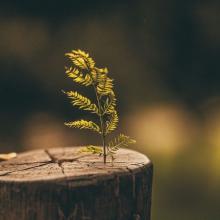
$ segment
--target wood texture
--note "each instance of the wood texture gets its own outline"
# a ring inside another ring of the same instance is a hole
[[[109,160],[105,166],[102,157],[86,153],[79,153],[80,147],[71,147],[67,148],[57,148],[45,150],[39,150],[31,151],[19,154],[17,158],[4,162],[0,162],[0,219],[5,220],[99,220],[150,220],[152,177],[152,164],[146,156],[135,151],[124,149],[119,150],[114,163]]]

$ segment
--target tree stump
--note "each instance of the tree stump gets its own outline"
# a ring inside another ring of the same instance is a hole
[[[147,157],[142,154],[135,151],[124,149],[120,149],[113,164],[110,160],[104,165],[103,158],[97,155],[79,152],[80,147],[69,147],[67,148],[56,148],[45,150],[35,150],[19,154],[17,157],[8,161],[0,162],[0,219],[3,220],[102,220],[150,220],[151,199],[152,177],[152,164]]]

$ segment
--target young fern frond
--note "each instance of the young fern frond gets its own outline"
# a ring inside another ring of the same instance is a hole
[[[95,64],[94,60],[90,57],[89,58],[89,54],[84,52],[85,51],[79,50],[74,50],[70,53],[67,53],[64,55],[68,56],[73,63],[74,64],[78,67],[82,69],[92,69],[95,65]]]
[[[116,107],[116,98],[113,89],[114,88],[113,81],[108,75],[108,68],[99,68],[95,66],[95,62],[88,54],[81,50],[74,50],[66,55],[72,62],[72,66],[66,69],[67,76],[77,83],[84,86],[91,86],[94,90],[95,95],[96,99],[96,104],[92,102],[89,98],[85,97],[77,92],[75,91],[64,92],[71,101],[73,106],[77,106],[81,109],[89,111],[96,114],[99,119],[99,124],[97,124],[92,121],[87,121],[82,119],[77,121],[69,122],[65,123],[65,125],[72,128],[87,129],[97,132],[101,135],[103,146],[103,148],[98,147],[90,145],[85,148],[82,152],[89,152],[95,154],[103,155],[104,159],[104,163],[106,163],[106,157],[111,156],[112,160],[114,159],[113,155],[120,147],[124,147],[131,143],[135,143],[135,141],[129,137],[121,134],[107,145],[106,144],[106,136],[115,130],[117,127],[119,119],[117,114]]]
[[[100,73],[103,74],[108,74],[108,70],[105,66],[105,68],[100,68],[94,67],[95,71],[100,74]]]
[[[93,104],[89,98],[83,96],[77,92],[76,91],[74,92],[75,91],[72,91],[68,92],[64,92],[68,97],[69,98],[71,99],[71,104],[72,102],[73,106],[79,106],[80,109],[91,111],[93,113],[99,114],[99,111],[97,106],[95,105],[97,104]]]
[[[71,128],[87,129],[100,133],[100,127],[95,123],[91,121],[87,121],[82,119],[80,120],[75,121],[71,122],[69,122],[63,123],[67,126]]]
[[[110,114],[115,110],[116,104],[116,100],[114,92],[112,90],[112,93],[109,93],[108,97],[107,97],[105,102],[104,104],[103,111],[103,115],[106,114]]]
[[[115,130],[117,127],[119,120],[117,113],[117,111],[115,110],[110,114],[110,118],[109,121],[106,122],[106,134],[108,134]]]
[[[92,76],[94,81],[95,82],[97,87],[97,91],[100,96],[108,95],[109,93],[113,92],[113,79],[110,79],[108,76],[108,69],[106,68],[94,68],[92,72]]]
[[[109,143],[107,146],[109,149],[109,150],[113,151],[117,151],[118,149],[122,147],[126,147],[130,144],[132,144],[136,143],[136,141],[130,138],[130,137],[123,134],[118,134],[120,135],[111,141]]]
[[[98,94],[102,96],[110,94],[113,90],[113,80],[106,76],[107,75],[102,74],[100,75],[98,75],[98,81],[97,90]]]
[[[71,78],[72,78],[74,82],[87,86],[91,85],[93,82],[92,78],[89,74],[85,74],[85,76],[81,73],[80,72],[77,68],[67,67],[66,68],[66,73],[70,79]]]

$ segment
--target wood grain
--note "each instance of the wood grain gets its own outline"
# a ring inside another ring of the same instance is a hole
[[[126,149],[120,149],[113,164],[110,160],[104,165],[103,158],[93,154],[84,153],[80,153],[80,147],[69,147],[67,148],[56,148],[52,149],[31,151],[19,154],[16,158],[8,161],[0,162],[0,219],[5,220],[99,220],[150,220],[152,177],[153,170],[152,164],[147,157],[138,152]]]

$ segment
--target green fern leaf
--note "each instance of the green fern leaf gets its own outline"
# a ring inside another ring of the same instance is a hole
[[[94,68],[97,73],[106,74],[108,74],[108,70],[105,66],[105,68],[98,68],[96,67]]]
[[[111,93],[112,93],[113,89],[113,80],[108,77],[104,74],[99,74],[98,77],[98,81],[97,90],[98,94],[102,96],[107,95]]]
[[[98,84],[98,82],[102,80],[103,81],[106,77],[107,75],[106,74],[108,73],[108,69],[106,68],[100,68],[94,67],[91,71],[91,73],[90,73],[93,80],[94,84]]]
[[[87,153],[97,154],[101,155],[103,152],[103,151],[102,147],[95,146],[91,145],[87,146],[86,146],[80,150],[80,152]]]
[[[91,121],[87,121],[82,119],[80,120],[79,120],[71,122],[63,123],[67,126],[71,128],[87,129],[100,133],[100,127],[95,123]]]
[[[112,92],[113,92],[113,80],[111,79],[107,76],[108,70],[107,68],[100,68],[94,67],[91,72],[91,76],[95,85],[96,85],[96,89],[99,95],[102,96],[107,95]]]
[[[66,66],[66,73],[68,76],[69,77],[73,79],[73,81],[83,85],[88,86],[92,84],[93,82],[92,77],[88,74],[87,73],[84,77],[83,75],[78,69],[70,67],[71,68],[67,68]]]
[[[130,137],[123,134],[120,134],[119,136],[114,139],[107,145],[109,150],[115,152],[113,151],[117,151],[120,147],[125,147],[129,145],[129,144],[133,144],[137,142],[136,141],[130,138]]]
[[[114,92],[112,91],[113,92],[109,93],[108,98],[107,96],[106,100],[104,104],[104,107],[102,113],[103,111],[103,115],[106,114],[112,114],[115,110],[116,104],[116,100]]]
[[[68,97],[69,98],[73,101],[70,102],[74,105],[72,106],[79,106],[80,109],[91,111],[92,113],[99,114],[99,111],[97,106],[91,102],[91,100],[86,97],[82,96],[82,95],[75,91],[74,93],[74,91],[66,92],[63,91]]]
[[[79,50],[74,50],[70,53],[69,53],[64,54],[70,58],[70,59],[75,65],[76,66],[82,69],[90,69],[94,68],[95,63],[94,61],[90,56],[89,58],[89,54],[84,52],[85,51]]]
[[[106,163],[106,157],[108,156],[112,158],[112,162],[115,158],[114,159],[114,155],[119,148],[127,146],[128,144],[135,143],[135,141],[129,137],[121,134],[107,145],[105,145],[105,140],[106,136],[117,128],[119,120],[116,109],[116,99],[114,91],[113,92],[114,87],[113,80],[108,75],[108,68],[97,68],[93,59],[89,55],[89,54],[81,50],[72,50],[71,52],[65,54],[72,62],[72,66],[66,69],[66,74],[75,82],[85,86],[91,86],[93,87],[96,99],[96,104],[92,103],[90,99],[81,95],[75,91],[64,92],[68,97],[73,105],[73,106],[77,106],[81,109],[89,111],[96,114],[99,118],[99,124],[94,123],[93,121],[79,120],[65,123],[65,125],[72,128],[87,129],[97,132],[101,135],[103,144],[103,148],[91,145],[87,146],[88,147],[82,149],[81,152],[87,152],[95,154],[103,155],[104,163]]]
[[[111,113],[109,121],[106,122],[106,132],[104,133],[108,134],[115,130],[117,127],[117,123],[118,125],[119,119],[117,113],[117,111],[115,110]]]

